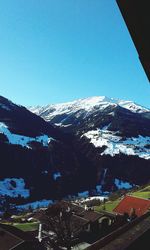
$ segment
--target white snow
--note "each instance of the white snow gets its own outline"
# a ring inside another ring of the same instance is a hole
[[[129,189],[133,187],[135,185],[133,185],[128,182],[123,181],[116,178],[115,177],[115,181],[114,182],[118,189],[124,189],[122,188],[127,189]]]
[[[97,193],[102,193],[102,185],[97,185],[96,188]]]
[[[109,98],[105,96],[93,96],[95,97],[84,98],[86,99],[81,99],[70,102],[56,104],[46,105],[47,106],[28,107],[28,109],[32,112],[42,116],[46,121],[49,121],[56,116],[64,114],[68,115],[67,118],[74,113],[81,111],[82,114],[84,109],[85,115],[86,116],[87,116],[89,112],[93,111],[94,109],[103,110],[107,107],[110,106],[118,106],[118,105],[131,111],[136,113],[136,112],[140,113],[145,112],[150,112],[150,110],[143,107],[131,101],[126,101],[118,99],[113,98]],[[60,127],[66,118],[57,124]],[[80,116],[80,113],[77,113],[76,116]],[[114,113],[110,114],[113,115],[113,114]]]
[[[94,200],[98,200],[103,201],[104,199],[108,199],[108,196],[93,196],[85,198],[82,202],[81,200],[81,203],[90,201]]]
[[[131,101],[129,101],[119,100],[118,104],[120,104],[118,105],[129,110],[135,113],[139,113],[150,112],[150,110],[144,107],[142,107],[142,106],[135,103]]]
[[[20,195],[22,197],[26,198],[30,196],[30,194],[29,189],[26,189],[25,186],[25,182],[23,178],[5,178],[5,179],[0,181],[0,195],[5,196],[5,195],[11,197],[18,197]]]
[[[57,104],[53,105],[54,104],[41,107],[37,106],[38,107],[29,107],[29,109],[30,111],[39,115],[43,113],[44,114],[43,117],[46,121],[50,121],[51,119],[57,115],[67,114],[68,115],[67,118],[74,113],[81,110],[81,114],[82,112],[82,110],[89,112],[93,110],[94,107],[100,106],[99,108],[103,110],[105,108],[110,105],[109,98],[105,97],[106,96],[102,96],[100,97],[92,97],[84,99],[81,99],[70,102]],[[58,124],[57,122],[57,125],[61,126],[62,122],[63,122],[67,119],[65,118]],[[115,103],[112,99],[111,104],[114,105]],[[77,118],[81,115],[78,113],[76,114]]]
[[[101,147],[106,146],[106,150],[105,148],[101,155],[109,155],[114,156],[121,153],[127,155],[133,155],[146,159],[150,159],[150,148],[147,147],[147,145],[150,145],[150,137],[146,136],[144,137],[142,136],[127,138],[123,140],[122,137],[117,135],[119,133],[107,130],[103,130],[97,129],[98,130],[93,130],[86,133],[82,136],[84,136],[91,140],[89,141],[96,147]]]
[[[34,209],[48,207],[48,205],[53,204],[53,201],[52,200],[48,200],[44,199],[42,200],[33,202],[21,205],[15,206],[19,209],[22,210],[26,210],[30,208]]]
[[[99,195],[93,196],[89,196],[89,191],[82,191],[84,192],[79,192],[77,198],[84,198],[84,201],[87,201],[95,199],[104,200],[104,198],[108,198],[106,196],[102,195],[103,196]],[[95,186],[97,187],[99,191],[101,191],[100,186],[100,185]]]
[[[79,192],[78,195],[79,198],[88,198],[89,196],[89,192],[87,191],[82,191],[84,192]]]
[[[31,148],[30,147],[28,144],[28,143],[36,141],[37,142],[39,142],[43,144],[43,146],[47,147],[51,140],[55,140],[51,137],[48,137],[48,135],[43,135],[35,137],[36,138],[20,135],[11,133],[8,128],[4,123],[0,122],[0,133],[4,134],[7,138],[10,144],[21,145],[23,147]]]
[[[62,125],[62,123],[55,123],[56,126],[67,127],[72,126],[72,124]]]
[[[61,177],[61,173],[59,172],[57,172],[53,174],[53,179],[56,180],[57,180],[57,178]]]

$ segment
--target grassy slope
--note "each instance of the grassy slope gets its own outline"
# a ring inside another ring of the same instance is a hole
[[[150,186],[149,185],[139,190],[132,193],[131,194],[131,195],[142,198],[149,199],[150,199]]]
[[[105,210],[111,212],[112,212],[115,207],[117,206],[120,201],[120,199],[116,199],[115,201],[109,201],[105,203],[105,205],[96,206],[95,209],[95,211],[100,211],[104,210],[104,206],[105,206]],[[129,194],[133,196],[141,198],[150,199],[150,186],[148,186],[146,187],[141,189],[137,191],[131,192],[131,190]]]
[[[33,231],[37,229],[38,229],[38,223],[36,222],[32,222],[34,223],[16,223],[12,226],[14,226],[19,229],[23,231]]]
[[[113,210],[118,204],[120,200],[118,199],[114,201],[109,201],[105,203],[105,205],[96,206],[95,208],[96,209],[94,210],[99,212],[105,210],[109,212],[112,212]]]

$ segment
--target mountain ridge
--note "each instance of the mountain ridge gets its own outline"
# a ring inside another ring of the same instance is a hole
[[[95,106],[104,106],[101,108],[105,108],[108,104],[114,105],[118,105],[127,109],[133,112],[140,112],[138,113],[150,112],[150,109],[147,108],[135,103],[136,102],[121,100],[122,99],[110,98],[106,96],[92,96],[94,97],[82,98],[84,99],[79,99],[69,102],[60,103],[56,104],[50,104],[42,106],[42,105],[35,106],[31,106],[27,107],[30,111],[39,115],[42,115],[42,112],[44,112],[48,110],[49,109],[55,109],[56,111],[55,116],[57,113],[70,112],[73,107],[76,111],[80,109],[90,110]],[[48,121],[49,117],[44,118]]]
[[[63,113],[54,114],[56,109],[47,107],[47,111],[53,118],[48,122],[42,118],[31,112],[24,107],[13,103],[4,97],[0,97],[0,144],[1,160],[0,189],[0,195],[7,195],[8,194],[18,202],[18,196],[22,195],[23,202],[30,202],[34,200],[45,199],[58,199],[70,194],[76,194],[83,191],[97,192],[94,190],[98,190],[99,194],[105,191],[110,191],[115,190],[119,187],[118,182],[129,183],[128,186],[143,184],[150,180],[150,121],[149,110],[139,110],[139,106],[133,111],[130,110],[133,106],[127,109],[117,104],[112,100],[111,105],[106,97],[98,97],[90,98],[74,102],[73,106],[65,107],[58,106]]]
[[[75,135],[77,140],[76,147],[86,155],[90,161],[90,158],[96,166],[102,166],[103,171],[107,169],[105,179],[106,186],[109,187],[108,182],[116,176],[123,180],[125,177],[125,180],[136,184],[140,183],[140,177],[141,180],[145,179],[145,175],[140,166],[141,164],[148,167],[144,170],[146,174],[148,169],[150,158],[150,110],[143,107],[130,101],[124,101],[103,96],[101,97],[95,97],[77,100],[69,103],[53,105],[49,105],[44,108],[31,110],[37,113],[51,124],[59,128],[66,133]],[[135,165],[137,169],[137,175],[134,175]],[[147,174],[147,180],[149,180],[149,175]],[[128,168],[129,173],[125,172]]]
[[[64,134],[59,128],[55,128],[40,117],[32,113],[24,107],[13,103],[4,97],[0,97],[0,149],[1,157],[0,162],[1,166],[0,181],[0,197],[4,196],[8,199],[14,199],[17,203],[20,198],[25,202],[29,202],[36,199],[57,199],[81,190],[88,187],[88,182],[96,183],[96,173],[92,169],[92,165],[81,152],[78,152],[74,147],[72,141],[72,136]],[[76,179],[84,179],[85,166],[88,166],[88,171],[87,178],[81,182],[76,183]]]

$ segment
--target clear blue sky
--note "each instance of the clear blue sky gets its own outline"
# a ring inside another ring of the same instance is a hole
[[[42,105],[50,103],[64,102],[91,96],[104,95],[110,97],[133,100],[145,106],[150,107],[150,86],[143,69],[139,61],[137,53],[124,22],[121,15],[115,0],[12,0],[0,0],[0,94],[19,104],[26,105],[34,105],[38,104]]]

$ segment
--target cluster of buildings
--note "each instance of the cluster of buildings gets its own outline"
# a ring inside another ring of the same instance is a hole
[[[22,231],[12,226],[8,225],[0,224],[0,250],[7,250],[13,249],[17,250],[45,250],[56,249],[51,247],[51,242],[55,242],[58,236],[57,233],[66,230],[66,234],[70,233],[70,237],[69,241],[72,241],[69,248],[65,247],[65,245],[57,247],[57,249],[70,249],[77,250],[75,249],[100,250],[135,250],[142,249],[138,247],[144,245],[144,250],[147,250],[150,243],[150,211],[149,213],[150,205],[150,200],[126,195],[111,213],[105,211],[99,212],[94,211],[92,208],[83,207],[70,202],[62,201],[59,204],[59,208],[63,207],[70,217],[65,217],[63,224],[61,224],[62,210],[60,210],[59,214],[54,212],[50,207],[44,210],[40,210],[33,215],[39,222],[39,229],[31,233]],[[55,215],[59,215],[59,218]]]

